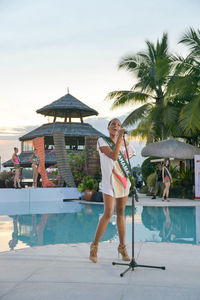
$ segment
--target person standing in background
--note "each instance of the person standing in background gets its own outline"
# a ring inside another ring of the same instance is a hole
[[[14,154],[12,155],[12,159],[11,159],[14,165],[15,174],[14,177],[14,187],[15,189],[20,188],[21,190],[20,179],[20,159],[18,155],[17,156],[18,150],[18,148],[16,147],[14,147]]]
[[[36,188],[37,186],[38,171],[39,163],[39,158],[37,154],[37,149],[34,149],[33,154],[30,159],[31,163],[32,163],[33,175],[33,187]]]
[[[139,172],[138,175],[138,179],[137,180],[138,184],[138,188],[141,188],[143,185],[143,178],[141,172]]]
[[[158,165],[158,168],[156,172],[156,182],[155,187],[154,194],[152,198],[152,199],[156,199],[157,193],[158,195],[159,190],[162,191],[163,191],[163,185],[162,170],[162,165],[160,162]]]
[[[166,195],[166,199],[169,203],[168,195],[169,197],[169,193],[170,185],[172,182],[172,178],[171,174],[169,170],[169,159],[168,159],[164,161],[166,162],[165,163],[163,168],[162,169],[162,174],[163,182],[165,185],[165,187],[163,193],[162,201],[164,201]]]

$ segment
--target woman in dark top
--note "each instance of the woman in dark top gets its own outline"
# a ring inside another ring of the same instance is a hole
[[[170,183],[172,182],[172,178],[171,174],[169,170],[169,162],[168,158],[165,162],[164,166],[162,170],[162,174],[163,182],[165,185],[165,187],[163,193],[162,201],[164,201],[165,198],[164,198],[166,195],[166,199],[169,203],[168,195],[169,196]]]
[[[156,172],[156,182],[155,187],[154,194],[152,198],[152,199],[156,199],[156,195],[157,195],[160,189],[161,193],[163,189],[163,185],[162,170],[162,163],[159,163],[158,166],[158,168]]]

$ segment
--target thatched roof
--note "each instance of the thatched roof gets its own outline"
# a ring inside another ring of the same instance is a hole
[[[48,105],[47,105],[42,108],[37,110],[36,112],[42,114],[46,116],[50,116],[68,118],[66,117],[76,118],[80,118],[93,115],[98,115],[98,112],[95,110],[86,105],[79,100],[74,97],[70,94],[68,93],[62,97]]]
[[[147,146],[143,148],[141,153],[143,157],[148,157],[150,156],[167,158],[186,159],[193,159],[195,154],[196,155],[200,155],[200,149],[189,144],[184,143],[174,139],[175,138],[170,138],[167,140],[165,140],[158,142],[148,144]]]
[[[31,167],[30,158],[32,156],[33,152],[31,151],[26,151],[28,152],[23,152],[19,155],[20,159],[20,166],[23,167]],[[52,165],[53,165],[57,162],[56,161],[55,153],[51,153],[51,150],[45,150],[45,163],[46,167]],[[13,167],[13,164],[11,160],[9,160],[4,163],[3,164],[4,167]]]
[[[58,122],[54,123],[51,123],[45,124],[19,138],[20,141],[29,140],[31,140],[37,137],[42,137],[40,136],[48,137],[53,136],[53,131],[60,132],[64,132],[64,135],[70,137],[74,136],[78,137],[91,136],[103,136],[103,134],[92,127],[90,124],[86,123],[73,123]]]

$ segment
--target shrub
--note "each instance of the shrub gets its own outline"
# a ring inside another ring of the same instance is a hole
[[[194,172],[193,170],[185,169],[187,170],[181,169],[176,172],[176,176],[173,176],[173,179],[174,185],[178,185],[189,186],[193,185],[194,179]]]
[[[148,158],[142,163],[141,170],[144,183],[147,184],[147,177],[155,171],[156,167],[152,162],[151,164],[150,160],[153,158],[151,157]]]
[[[86,190],[97,190],[98,188],[98,182],[95,178],[94,180],[91,176],[87,176],[83,178],[81,182],[78,186],[78,191],[80,192],[84,192]]]
[[[144,186],[139,189],[139,193],[144,194],[146,194],[148,191],[148,186],[146,185]]]
[[[14,174],[12,171],[6,172],[8,171],[4,171],[0,173],[0,177],[3,181],[4,180],[12,181]]]
[[[194,193],[193,188],[192,186],[186,187],[179,185],[175,185],[170,188],[170,197],[175,198],[181,198],[190,199],[194,199]]]
[[[155,172],[151,174],[147,177],[147,186],[150,188],[155,187],[156,181],[156,173]]]

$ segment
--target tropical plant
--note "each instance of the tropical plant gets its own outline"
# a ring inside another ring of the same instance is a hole
[[[180,104],[180,126],[182,131],[190,143],[199,145],[200,113],[199,115],[200,107],[200,30],[195,31],[194,29],[190,28],[182,37],[179,42],[189,47],[189,53],[185,58],[179,55],[175,55],[172,57],[173,63],[175,67],[175,73],[168,90],[170,96],[168,99],[166,96],[166,102],[173,96],[175,101]]]
[[[153,157],[148,157],[150,158],[145,159],[143,163],[142,164],[141,169],[143,180],[146,185],[147,182],[147,177],[155,171],[156,166],[151,162],[150,162],[152,158]]]
[[[193,181],[194,171],[189,169],[181,169],[176,172],[176,177],[173,177],[173,182],[174,180],[175,185],[181,185],[185,186],[192,185]]]
[[[161,41],[157,41],[156,45],[146,40],[147,51],[139,52],[135,55],[129,55],[122,58],[119,64],[119,69],[124,69],[130,72],[137,80],[136,84],[129,91],[114,91],[109,93],[107,97],[108,99],[115,100],[111,108],[115,108],[129,104],[142,104],[141,106],[130,113],[123,123],[123,126],[137,125],[136,129],[132,130],[131,134],[134,136],[139,135],[146,138],[148,142],[163,139],[171,134],[173,126],[177,120],[180,110],[178,106],[171,101],[168,92],[168,86],[173,77],[173,72],[174,70],[172,62],[172,57],[169,53],[168,48],[168,37],[165,32],[162,37]],[[166,96],[169,98],[165,101]]]
[[[85,153],[84,152],[80,153],[76,153],[72,152],[67,154],[68,155],[71,169],[75,184],[78,186],[82,180],[86,175],[85,157]],[[48,171],[47,174],[50,175],[50,178],[53,178],[53,181],[56,185],[58,182],[58,170],[56,165],[48,167]]]
[[[4,171],[0,173],[0,179],[4,180],[8,180],[9,181],[13,180],[14,174],[12,171],[6,172],[8,171]]]
[[[59,182],[58,177],[59,179],[58,172],[57,164],[53,165],[52,165],[47,168],[47,174],[49,178],[50,179],[51,179],[54,184],[57,185],[58,185]]]
[[[91,176],[85,176],[82,180],[80,184],[78,186],[78,190],[80,193],[85,191],[86,190],[91,190],[89,191],[96,190],[98,189],[98,182],[95,178],[94,180]]]
[[[151,174],[147,177],[147,186],[150,188],[154,188],[156,183],[156,173],[155,172]]]
[[[68,153],[68,155],[70,159],[70,165],[74,179],[76,185],[77,187],[86,175],[85,157],[85,153],[84,152],[80,153],[76,153],[70,152],[72,153]]]

